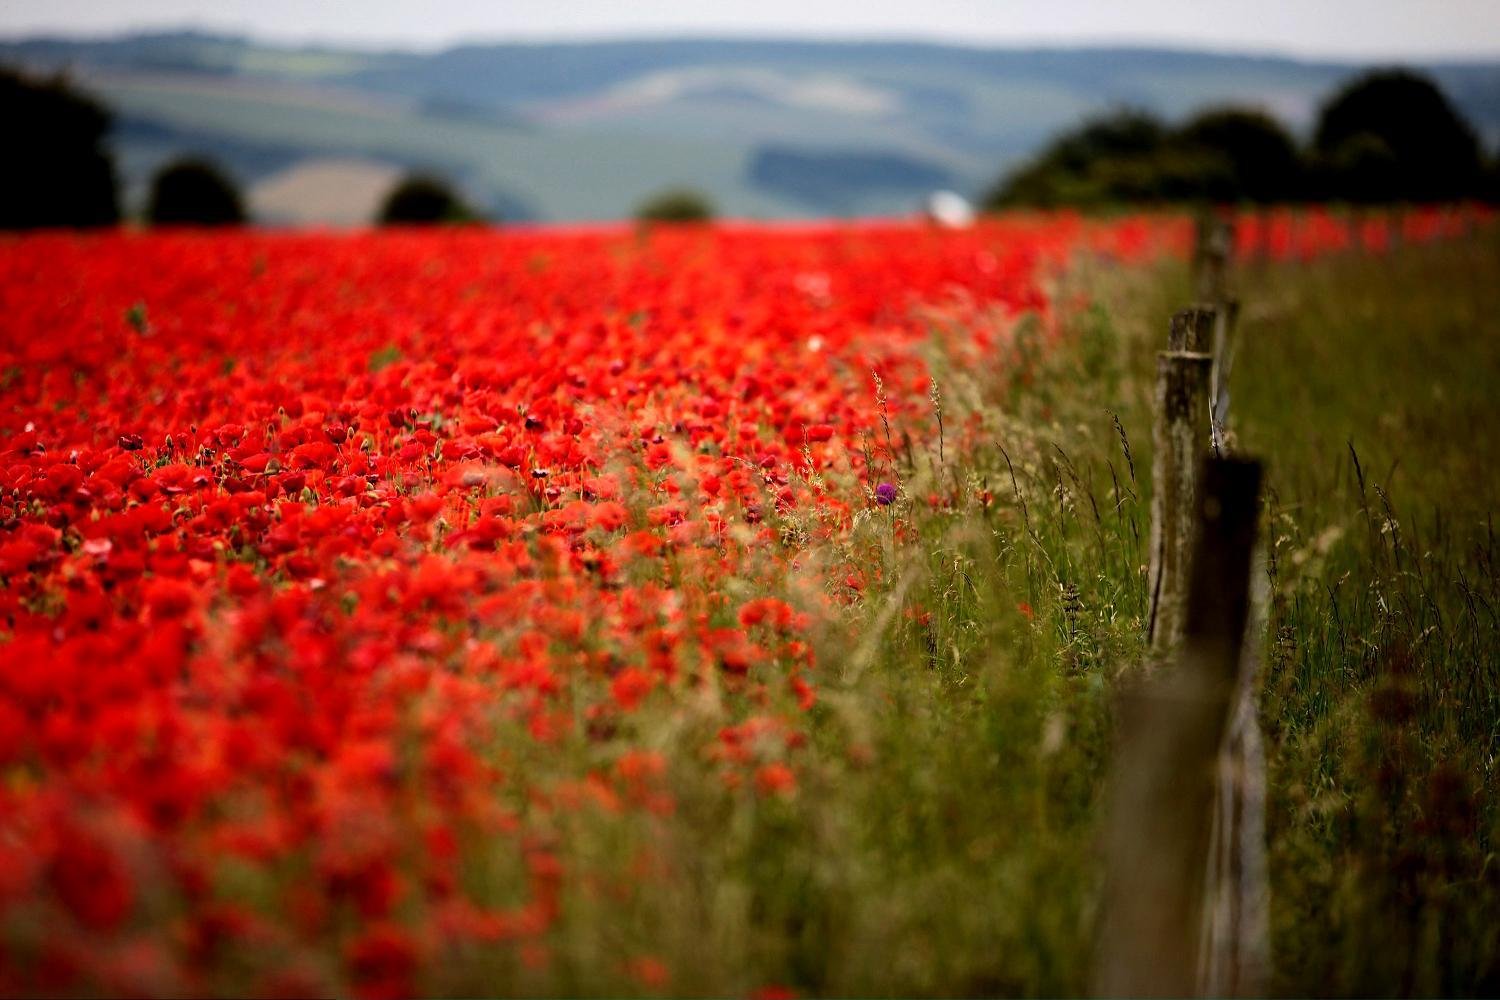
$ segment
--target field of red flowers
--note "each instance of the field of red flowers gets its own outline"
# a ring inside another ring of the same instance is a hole
[[[444,977],[466,962],[495,977],[546,969],[569,872],[557,849],[561,813],[673,815],[670,774],[677,758],[701,762],[731,796],[797,796],[804,718],[820,699],[812,628],[858,629],[860,599],[878,568],[846,542],[853,523],[877,518],[899,540],[904,509],[979,502],[955,477],[952,494],[911,496],[895,457],[935,426],[931,351],[974,371],[992,365],[1022,317],[1056,337],[1058,277],[1078,253],[1120,266],[1188,252],[1192,224],[1182,218],[1033,216],[949,231],[912,224],[577,231],[40,235],[0,243],[0,992],[403,994],[491,980]],[[1242,244],[1285,256],[1341,248],[1350,236],[1343,223],[1318,215],[1241,227]],[[639,730],[633,714],[709,701],[719,724],[700,746]],[[673,971],[649,952],[608,958],[648,990],[667,989]],[[963,414],[944,414],[943,447],[962,455],[976,430]],[[597,893],[605,902],[652,877],[647,857]],[[1452,220],[1412,213],[1407,236],[1429,238]]]

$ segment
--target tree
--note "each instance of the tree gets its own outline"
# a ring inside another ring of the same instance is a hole
[[[1144,201],[1171,201],[1232,197],[1234,180],[1230,163],[1218,150],[1185,144],[1153,115],[1128,109],[1085,122],[1082,126],[1055,139],[1038,156],[995,186],[983,201],[988,210],[1010,206],[1102,205]]]
[[[1489,203],[1494,204],[1500,203],[1500,151],[1494,156],[1488,159],[1484,166],[1478,189],[1476,193],[1479,198]]]
[[[643,201],[635,210],[637,220],[644,222],[672,222],[681,223],[709,221],[715,213],[707,197],[698,192],[684,187],[664,191]]]
[[[1302,194],[1305,171],[1292,138],[1277,121],[1258,111],[1231,107],[1206,111],[1174,131],[1148,114],[1128,110],[1092,120],[1053,141],[1041,155],[997,185],[987,200],[987,208],[1015,205],[1103,204],[1144,201],[1250,201],[1265,203],[1287,200]]]
[[[1318,187],[1323,197],[1339,199],[1360,204],[1377,204],[1388,203],[1409,196],[1404,189],[1399,163],[1389,144],[1378,134],[1366,131],[1354,134],[1346,138],[1326,156],[1320,157],[1317,165]]]
[[[78,227],[115,225],[119,219],[114,161],[104,142],[110,123],[110,113],[93,99],[75,90],[63,76],[40,80],[0,68],[0,128],[8,139],[9,152],[0,158],[0,229],[24,229],[54,226]]]
[[[1144,112],[1126,109],[1086,121],[1081,126],[1054,139],[1040,154],[1001,181],[983,198],[984,208],[993,209],[1019,205],[1048,207],[1065,204],[1090,204],[1154,196],[1155,162],[1164,147],[1167,131],[1157,119]]]
[[[233,182],[210,161],[194,158],[186,158],[171,162],[159,170],[153,178],[145,216],[152,225],[219,226],[241,224],[247,220],[240,194]]]
[[[1453,107],[1441,90],[1428,77],[1398,69],[1373,72],[1348,83],[1323,106],[1315,133],[1314,148],[1330,170],[1330,179],[1338,182],[1350,178],[1340,165],[1357,165],[1366,182],[1372,180],[1368,170],[1373,168],[1375,181],[1391,184],[1384,197],[1420,201],[1435,201],[1467,197],[1477,193],[1481,170],[1481,155],[1474,130]],[[1388,161],[1377,167],[1388,152]],[[1375,143],[1384,144],[1384,154]]]
[[[1175,139],[1184,149],[1220,157],[1226,172],[1227,191],[1204,193],[1227,200],[1243,200],[1264,204],[1293,200],[1305,194],[1305,169],[1292,137],[1282,125],[1265,113],[1249,109],[1226,107],[1202,112],[1185,124],[1176,134]]]
[[[401,180],[385,199],[375,220],[382,225],[423,225],[470,222],[478,220],[478,214],[443,180],[430,174],[410,174]]]

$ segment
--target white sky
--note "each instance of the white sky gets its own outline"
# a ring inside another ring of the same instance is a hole
[[[1360,59],[1500,56],[1500,0],[909,0],[757,0],[733,3],[691,0],[265,0],[0,0],[0,37],[45,33],[94,35],[129,30],[195,28],[248,33],[263,39],[427,49],[462,41],[591,38],[660,35],[721,35],[832,38],[916,37],[974,44],[1164,43],[1176,46]]]

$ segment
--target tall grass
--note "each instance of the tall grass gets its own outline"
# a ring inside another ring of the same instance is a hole
[[[626,743],[659,749],[674,810],[557,809],[543,824],[564,879],[551,963],[455,964],[449,989],[490,994],[506,982],[520,992],[743,994],[777,986],[819,995],[1082,994],[1095,938],[1102,780],[1108,764],[1111,695],[1120,676],[1138,668],[1143,652],[1152,357],[1188,287],[1181,269],[1132,275],[1095,263],[1076,275],[1098,304],[1071,318],[1063,343],[1040,350],[1041,325],[1025,323],[994,370],[966,371],[933,349],[943,429],[893,427],[892,477],[902,484],[896,503],[861,513],[839,552],[819,549],[816,527],[787,512],[774,523],[805,567],[834,558],[865,566],[868,587],[845,600],[845,618],[815,637],[819,699],[805,717],[805,744],[790,749],[769,731],[755,752],[795,762],[796,792],[769,796],[732,781],[706,750],[756,696],[755,712],[798,714],[790,695],[721,687],[652,701],[627,719]],[[1500,874],[1495,756],[1500,735],[1500,628],[1492,516],[1500,484],[1490,465],[1500,373],[1500,241],[1404,250],[1392,257],[1259,266],[1241,274],[1244,313],[1231,419],[1238,447],[1267,461],[1272,594],[1261,707],[1269,760],[1272,916],[1279,993],[1487,993],[1500,987]],[[501,749],[512,765],[565,777],[613,766],[616,744],[585,726],[542,753],[525,740]],[[753,564],[744,568],[744,590],[806,602],[805,579],[770,584]],[[642,975],[641,958],[660,960],[666,978]]]
[[[1270,741],[1273,931],[1281,986],[1289,992],[1491,994],[1500,988],[1500,858],[1500,786],[1495,767],[1500,741],[1500,593],[1493,523],[1500,490],[1491,444],[1500,411],[1500,250],[1491,234],[1480,243],[1406,250],[1392,259],[1352,258],[1302,270],[1290,281],[1285,268],[1250,275],[1236,405],[1243,445],[1271,460],[1274,594],[1262,715]]]

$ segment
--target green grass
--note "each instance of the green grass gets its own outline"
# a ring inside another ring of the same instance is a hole
[[[767,752],[795,762],[799,788],[783,799],[725,786],[723,769],[703,754],[725,722],[745,716],[744,690],[655,699],[622,723],[625,743],[661,751],[673,813],[582,808],[526,817],[565,872],[547,972],[481,954],[447,968],[447,992],[657,993],[743,995],[773,984],[817,995],[1083,994],[1088,988],[1102,874],[1098,852],[1113,690],[1143,659],[1151,359],[1188,284],[1179,267],[1148,274],[1095,268],[1077,275],[1100,304],[1072,320],[1066,341],[1046,348],[1037,325],[1024,325],[1000,366],[968,371],[933,351],[947,439],[919,428],[893,427],[901,501],[863,516],[842,549],[808,543],[817,526],[789,517],[777,523],[806,575],[777,583],[773,560],[742,569],[746,593],[783,592],[795,604],[836,561],[867,567],[871,584],[840,621],[816,637],[820,699],[805,721],[806,746]],[[1500,241],[1406,250],[1391,259],[1344,259],[1246,269],[1238,283],[1246,303],[1231,415],[1237,447],[1266,461],[1273,583],[1260,714],[1267,736],[1274,990],[1284,994],[1493,993],[1500,984],[1500,874],[1494,757],[1500,728],[1497,585],[1490,517],[1498,484],[1488,455],[1500,378]],[[511,766],[560,780],[612,766],[614,742],[577,734],[543,751],[525,739],[501,750]],[[628,971],[641,955],[661,959],[671,979],[646,986]],[[484,885],[513,883],[503,844]],[[774,694],[760,712],[798,714],[789,695]]]
[[[1496,754],[1500,746],[1500,580],[1496,574],[1493,517],[1500,489],[1490,444],[1500,413],[1500,250],[1492,237],[1477,245],[1408,250],[1394,260],[1354,259],[1252,278],[1237,406],[1242,445],[1270,460],[1277,578],[1262,715],[1270,741],[1273,932],[1284,990],[1346,993],[1494,993],[1500,986],[1500,881]]]

